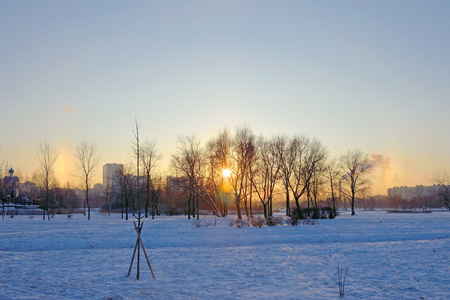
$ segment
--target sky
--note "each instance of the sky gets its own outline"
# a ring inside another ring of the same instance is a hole
[[[372,194],[386,194],[387,187],[428,185],[434,172],[444,169],[450,171],[450,17],[450,1],[147,1],[0,1],[0,110],[2,117],[0,136],[0,156],[20,174],[22,181],[29,179],[37,168],[36,144],[47,140],[61,152],[54,170],[60,182],[78,184],[74,167],[74,151],[82,140],[95,143],[101,155],[97,176],[100,183],[102,165],[108,163],[126,163],[131,161],[130,150],[136,118],[140,126],[141,139],[155,140],[158,151],[164,155],[160,167],[166,173],[171,154],[175,152],[179,135],[195,134],[204,144],[226,126],[230,130],[246,125],[256,134],[271,137],[277,135],[305,135],[320,139],[327,148],[331,157],[337,157],[349,150],[359,149],[375,161]]]

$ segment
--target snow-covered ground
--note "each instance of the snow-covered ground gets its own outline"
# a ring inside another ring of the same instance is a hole
[[[120,215],[104,216],[94,214],[89,222],[80,214],[68,219],[66,215],[57,215],[50,221],[43,221],[41,217],[16,216],[0,222],[0,299],[255,299],[338,299],[337,266],[348,267],[345,295],[345,299],[450,299],[450,212],[434,212],[430,214],[393,214],[379,212],[359,212],[353,217],[344,212],[335,220],[320,220],[318,225],[283,226],[256,228],[252,227],[238,228],[229,226],[228,219],[217,219],[217,225],[197,227],[185,217],[158,217],[154,220],[145,220],[142,236],[156,279],[153,280],[143,257],[141,263],[141,279],[137,282],[135,263],[130,278],[127,274],[136,239],[132,220],[121,220]],[[213,217],[201,217],[203,224]]]

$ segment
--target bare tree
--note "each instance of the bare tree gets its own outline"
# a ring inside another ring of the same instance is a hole
[[[89,191],[93,183],[93,179],[96,173],[96,168],[98,167],[100,160],[100,156],[97,152],[97,146],[93,143],[90,144],[84,140],[76,147],[76,167],[80,173],[79,177],[81,178],[83,186],[85,193],[85,200],[87,204],[88,212],[88,220],[90,220],[90,210]]]
[[[160,173],[156,173],[152,175],[151,187],[152,187],[151,193],[152,215],[159,215],[161,210],[161,203],[164,197],[164,192],[165,188],[164,184],[163,177]]]
[[[351,151],[351,150],[347,152],[340,156],[339,160],[340,168],[342,172],[341,183],[342,181],[344,186],[342,192],[350,199],[352,212],[351,215],[355,215],[355,196],[361,193],[365,193],[370,190],[371,184],[369,176],[372,169],[372,165],[369,159],[368,155],[364,155],[361,150],[357,150]]]
[[[212,139],[207,143],[206,152],[206,156],[208,163],[208,181],[213,188],[216,198],[219,199],[218,206],[223,217],[227,214],[228,201],[231,200],[235,203],[238,218],[242,218],[241,209],[241,203],[244,203],[247,216],[249,216],[248,209],[248,199],[251,204],[251,191],[252,187],[250,183],[249,177],[251,173],[250,168],[254,163],[256,152],[255,137],[251,130],[247,127],[237,128],[233,138],[230,133],[226,128],[218,134],[218,136]]]
[[[226,194],[229,192],[226,187],[224,175],[224,170],[229,170],[231,157],[232,140],[230,132],[226,128],[219,133],[217,137],[213,138],[207,143],[206,150],[206,156],[208,163],[208,182],[214,191],[214,195],[217,200],[217,206],[220,212],[223,217],[227,215],[228,206]]]
[[[152,219],[154,219],[156,211],[156,197],[151,195],[153,182],[152,181],[152,174],[156,167],[158,162],[163,156],[157,152],[156,145],[155,141],[151,141],[146,140],[142,146],[140,152],[141,158],[141,162],[144,170],[146,182],[146,198],[145,213],[145,217],[148,218],[148,210],[150,199],[151,201],[151,211]]]
[[[47,211],[48,220],[50,220],[49,211],[49,194],[50,187],[54,178],[54,166],[60,152],[53,146],[49,142],[45,141],[38,144],[36,148],[36,158],[39,164],[38,174],[40,181],[41,185],[45,191],[45,197],[43,205],[43,220],[45,220],[45,211]]]
[[[201,170],[202,164],[202,155],[200,145],[200,141],[194,136],[186,136],[178,137],[178,142],[179,144],[177,153],[173,155],[171,163],[178,177],[185,177],[187,181],[179,181],[179,183],[187,184],[183,187],[188,191],[187,207],[188,205],[188,217],[190,220],[191,214],[191,206],[192,208],[192,216],[195,216],[195,206],[194,199],[195,191],[197,188],[200,177],[198,170]]]
[[[132,140],[132,145],[131,147],[132,151],[131,155],[136,161],[136,183],[135,181],[136,187],[136,208],[133,204],[133,209],[137,209],[132,212],[138,220],[138,228],[140,228],[141,223],[141,219],[144,215],[142,212],[141,194],[140,185],[140,166],[141,152],[141,148],[139,132],[140,125],[138,124],[137,117],[135,120],[135,130],[133,130],[134,136],[134,140]],[[139,270],[137,276],[139,279]]]
[[[301,197],[305,194],[318,167],[319,163],[326,159],[326,149],[318,139],[310,139],[303,136],[301,137],[295,137],[290,141],[289,150],[294,152],[292,161],[293,165],[292,172],[289,182],[289,186],[295,200],[298,213],[300,213],[301,208],[299,201]]]
[[[133,201],[135,190],[135,178],[132,171],[132,166],[128,165],[124,165],[123,167],[116,171],[113,177],[114,182],[114,186],[118,187],[118,193],[120,194],[121,202],[121,206],[122,220],[125,212],[125,219],[128,220],[129,207]]]
[[[285,200],[286,216],[290,216],[290,184],[291,178],[293,171],[296,154],[295,148],[291,148],[297,145],[291,141],[285,136],[278,136],[276,141],[279,162],[280,166],[280,180],[284,189],[285,195]]]
[[[330,159],[326,164],[324,170],[324,175],[327,180],[328,180],[329,188],[334,215],[336,215],[337,212],[336,207],[336,199],[337,197],[336,192],[339,187],[338,184],[340,177],[336,159]]]
[[[177,181],[188,193],[187,205],[188,207],[188,218],[190,219],[192,205],[192,215],[195,216],[195,206],[197,209],[197,220],[199,217],[199,211],[198,198],[202,199],[211,209],[214,215],[218,216],[221,215],[206,183],[206,163],[204,154],[200,145],[200,141],[194,136],[183,136],[178,138],[179,145],[176,153],[172,155],[171,166],[174,170],[178,178],[183,177],[186,179]]]
[[[280,177],[280,167],[276,143],[276,139],[266,140],[262,137],[258,140],[258,159],[256,163],[255,173],[252,177],[252,184],[257,195],[264,207],[264,217],[266,218],[272,215],[267,208],[272,202],[276,185]]]
[[[142,229],[144,223],[140,221],[144,215],[142,211],[141,195],[140,184],[140,170],[141,148],[139,132],[140,127],[136,117],[135,122],[134,139],[132,142],[132,155],[136,160],[136,208],[133,204],[133,209],[134,215],[138,221],[138,225],[134,224],[134,228],[137,234],[137,238],[130,266],[128,273],[128,277],[130,275],[134,259],[134,258],[137,251],[137,261],[136,265],[137,269],[136,279],[139,280],[140,276],[140,259],[141,247],[146,259],[153,278],[155,278],[142,241],[141,236]]]
[[[441,171],[436,171],[431,180],[433,183],[439,186],[439,189],[437,193],[438,196],[442,197],[443,201],[449,211],[450,209],[450,178],[446,170],[439,170]]]
[[[4,158],[3,160],[0,161],[0,196],[2,203],[2,219],[4,219],[5,211],[5,207],[4,207],[7,196],[6,197],[7,192],[6,187],[6,183],[3,178],[5,176],[6,176],[7,163]]]
[[[248,179],[251,173],[250,169],[255,160],[256,154],[255,136],[248,127],[243,127],[241,128],[237,128],[235,136],[232,144],[231,159],[231,165],[229,166],[230,174],[229,178],[233,189],[233,196],[238,216],[238,220],[242,218],[240,205],[242,200],[244,200],[244,204],[247,206],[246,198],[249,193],[250,182]],[[248,211],[246,208],[247,215],[248,217]]]
[[[307,189],[308,193],[308,197],[312,207],[316,210],[318,209],[318,200],[322,195],[324,191],[323,192],[323,187],[326,179],[324,175],[325,175],[325,160],[320,160],[322,161],[318,162],[313,172],[313,175]]]

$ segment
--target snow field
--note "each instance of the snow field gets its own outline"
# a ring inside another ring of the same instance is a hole
[[[338,299],[337,264],[348,269],[345,293],[345,299],[448,299],[450,294],[450,214],[446,212],[434,212],[430,214],[391,214],[380,211],[358,213],[352,217],[345,211],[335,220],[320,220],[318,225],[283,226],[256,228],[250,227],[240,228],[228,226],[228,218],[217,219],[217,226],[197,227],[185,217],[158,217],[154,220],[144,220],[142,236],[156,279],[153,280],[143,255],[141,255],[141,280],[136,281],[136,263],[130,277],[126,277],[136,239],[132,218],[126,222],[117,215],[106,216],[94,215],[90,221],[81,215],[74,215],[71,219],[64,215],[57,215],[50,222],[38,217],[18,216],[0,221],[0,299],[253,299]],[[202,221],[214,218],[201,216]]]

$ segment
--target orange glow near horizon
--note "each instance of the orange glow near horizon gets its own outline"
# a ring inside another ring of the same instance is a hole
[[[65,186],[67,182],[78,184],[76,179],[78,178],[74,178],[74,173],[75,163],[73,157],[68,149],[63,149],[59,154],[54,167],[55,177],[58,181],[61,186]],[[74,180],[75,179],[75,183]]]

